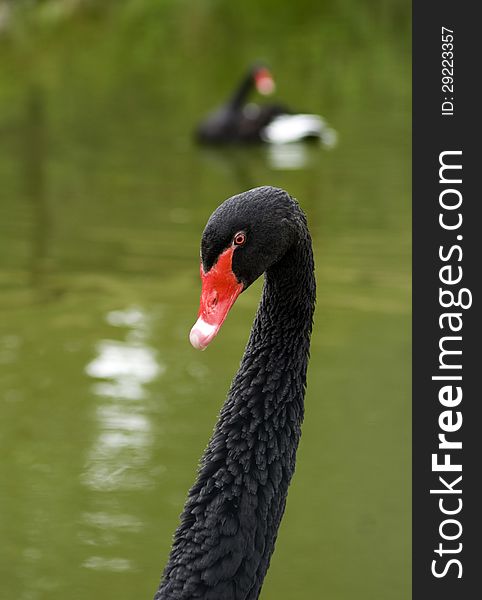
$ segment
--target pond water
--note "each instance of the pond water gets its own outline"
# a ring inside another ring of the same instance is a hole
[[[187,491],[244,348],[260,294],[261,282],[241,296],[213,345],[204,354],[191,349],[187,336],[197,314],[200,286],[198,273],[199,239],[206,220],[219,203],[232,194],[264,183],[283,187],[296,197],[307,214],[315,246],[318,298],[303,431],[296,473],[261,599],[404,600],[410,596],[410,243],[410,99],[409,6],[402,2],[352,3],[250,3],[246,14],[226,3],[137,2],[88,15],[42,14],[23,23],[23,14],[0,42],[0,599],[32,600],[152,598]],[[229,93],[250,60],[266,57],[278,82],[277,98],[300,110],[322,114],[339,135],[336,147],[302,146],[231,148],[201,148],[192,143],[191,132],[198,119]]]

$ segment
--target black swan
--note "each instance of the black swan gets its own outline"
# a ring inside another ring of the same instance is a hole
[[[265,272],[263,293],[241,364],[232,384],[211,439],[201,461],[197,481],[190,491],[155,600],[254,600],[258,598],[274,547],[278,529],[285,507],[288,488],[294,469],[304,410],[304,395],[315,299],[315,285],[312,246],[305,216],[296,201],[284,190],[266,186],[253,189],[227,199],[211,216],[203,233],[201,244],[201,270],[202,288],[198,319],[189,336],[194,348],[203,349],[213,340],[238,295]]]
[[[274,80],[269,70],[264,65],[255,65],[248,72],[230,99],[223,105],[211,113],[201,122],[196,131],[196,137],[199,142],[212,144],[256,142],[262,141],[266,142],[281,143],[320,138],[325,130],[325,123],[318,115],[295,114],[283,105],[273,104],[247,104],[248,95],[255,89],[263,95],[271,94],[275,88]]]

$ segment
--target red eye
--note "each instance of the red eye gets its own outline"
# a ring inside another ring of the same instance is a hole
[[[246,234],[243,232],[239,232],[234,236],[233,241],[236,246],[241,246],[245,244],[246,240]]]

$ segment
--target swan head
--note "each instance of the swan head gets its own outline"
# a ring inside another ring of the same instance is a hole
[[[261,95],[270,95],[274,93],[276,88],[275,82],[273,77],[269,69],[263,65],[257,65],[253,68],[252,73],[253,81],[254,81],[256,89]]]
[[[218,333],[229,311],[239,295],[267,270],[279,261],[296,241],[302,215],[296,202],[282,189],[265,186],[239,194],[228,199],[216,209],[209,219],[202,236],[200,273],[202,286],[198,318],[190,333],[190,343],[197,349],[204,350]]]

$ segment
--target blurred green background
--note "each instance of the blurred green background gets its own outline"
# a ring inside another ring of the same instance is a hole
[[[260,283],[241,296],[214,344],[203,354],[192,349],[186,338],[197,313],[199,296],[198,259],[200,234],[210,213],[227,196],[264,183],[282,187],[298,198],[308,216],[316,252],[318,299],[303,432],[297,470],[261,599],[404,600],[410,597],[410,341],[410,156],[411,114],[410,3],[406,0],[245,0],[241,3],[218,0],[0,1],[0,598],[23,600],[122,600],[153,597],[181,508],[245,344],[259,297]],[[252,61],[261,57],[270,64],[277,83],[277,98],[296,109],[322,114],[340,136],[337,147],[299,146],[204,149],[192,144],[191,129],[204,114],[223,100]]]

